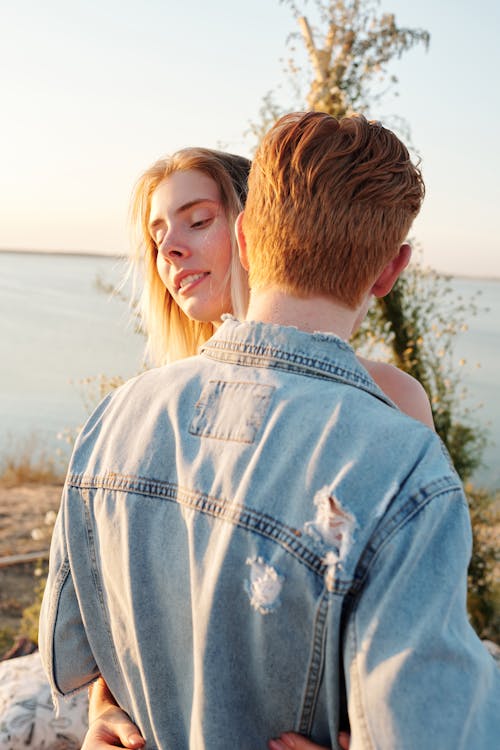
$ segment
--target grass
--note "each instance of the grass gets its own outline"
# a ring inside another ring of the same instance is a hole
[[[7,627],[3,628],[0,628],[0,657],[9,650],[13,644],[15,640],[16,634],[13,628]]]
[[[500,492],[490,493],[485,490],[474,489],[469,486],[467,490],[473,530],[473,552],[469,569],[468,592],[468,608],[473,626],[481,636],[500,644],[500,551],[498,547],[498,536],[500,529]]]
[[[38,580],[35,590],[33,603],[28,607],[23,610],[22,618],[20,624],[19,632],[34,643],[38,643],[38,628],[41,605],[44,590],[46,582],[46,576]]]
[[[46,580],[47,570],[47,562],[35,561],[27,564],[11,566],[0,570],[0,658],[9,650],[20,637],[28,638],[32,642],[36,644],[38,639],[38,623],[42,598]]]
[[[21,444],[15,443],[9,454],[3,456],[0,460],[0,487],[13,487],[25,484],[59,484],[64,481],[65,469],[65,463],[57,457],[48,456],[46,452],[40,445],[40,441],[35,436],[31,436]]]

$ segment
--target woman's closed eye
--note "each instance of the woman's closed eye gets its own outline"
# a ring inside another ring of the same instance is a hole
[[[199,229],[204,228],[210,225],[210,224],[213,220],[213,217],[209,217],[207,218],[199,219],[191,223],[191,225],[190,225],[192,229]]]

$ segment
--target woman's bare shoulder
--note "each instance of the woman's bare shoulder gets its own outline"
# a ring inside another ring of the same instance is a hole
[[[359,361],[368,371],[373,379],[385,394],[405,413],[434,429],[431,406],[425,389],[417,380],[407,373],[388,363],[372,361],[358,356]]]

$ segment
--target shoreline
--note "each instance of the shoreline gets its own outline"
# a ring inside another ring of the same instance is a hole
[[[99,251],[81,250],[73,251],[61,250],[41,249],[1,248],[0,246],[0,254],[7,255],[7,254],[16,255],[35,255],[52,257],[56,256],[73,257],[100,258],[123,259],[128,257],[127,253],[121,253],[109,251]]]
[[[32,255],[76,257],[102,257],[122,259],[128,257],[128,252],[121,252],[94,250],[65,250],[25,248],[16,248],[0,247],[0,254]],[[443,277],[449,278],[453,280],[461,280],[477,282],[500,282],[500,276],[494,275],[490,276],[469,274],[456,273],[425,267],[424,271],[429,270]]]

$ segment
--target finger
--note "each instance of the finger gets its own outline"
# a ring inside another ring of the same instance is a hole
[[[339,743],[341,750],[349,750],[350,740],[350,734],[346,732],[340,732],[339,735]]]
[[[145,745],[145,741],[136,728],[130,732],[130,731],[125,735],[120,733],[120,740],[125,748],[129,748],[133,750],[137,750]]]
[[[307,738],[295,733],[288,732],[281,735],[279,738],[270,740],[268,744],[269,750],[329,750],[331,749],[318,745]]]
[[[129,719],[128,715],[118,708],[115,712],[107,712],[105,728],[108,738],[112,745],[116,746],[120,746],[134,750],[141,748],[145,745],[145,741],[135,724]]]

